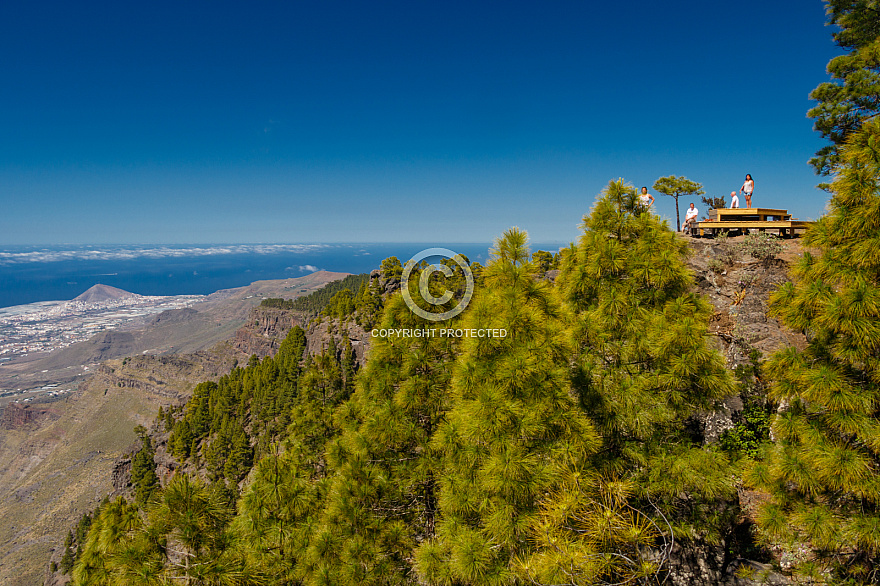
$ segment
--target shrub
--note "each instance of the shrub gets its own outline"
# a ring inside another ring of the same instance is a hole
[[[779,238],[774,235],[762,232],[747,234],[739,244],[739,251],[761,261],[765,264],[769,264],[783,249],[783,245]]]

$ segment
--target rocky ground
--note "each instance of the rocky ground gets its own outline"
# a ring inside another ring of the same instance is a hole
[[[789,267],[803,255],[800,239],[780,241],[784,249],[773,259],[758,260],[741,249],[744,236],[726,239],[687,239],[692,252],[689,264],[694,272],[696,290],[708,298],[716,310],[709,325],[713,344],[726,357],[728,368],[751,367],[754,361],[764,359],[777,350],[787,346],[802,347],[805,343],[804,335],[789,330],[768,314],[770,294],[789,279]],[[791,582],[775,570],[776,566],[767,559],[762,562],[732,556],[730,552],[735,541],[743,539],[749,540],[756,506],[767,499],[766,495],[738,486],[737,528],[721,544],[689,543],[686,548],[678,546],[672,553],[670,583],[676,586],[695,586],[709,584],[728,586],[741,586],[757,584],[783,585]],[[742,413],[745,395],[730,397],[716,412],[702,414],[700,418],[704,442],[716,443],[725,431],[732,428]],[[751,375],[742,393],[761,389],[762,382]]]

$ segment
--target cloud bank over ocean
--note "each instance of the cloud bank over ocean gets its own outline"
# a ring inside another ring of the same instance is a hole
[[[8,265],[28,263],[40,263],[79,260],[99,261],[104,260],[132,260],[140,258],[160,259],[245,254],[314,253],[331,247],[325,244],[236,244],[230,245],[179,247],[160,246],[148,247],[118,246],[107,246],[60,249],[43,248],[27,250],[0,250],[0,265]]]

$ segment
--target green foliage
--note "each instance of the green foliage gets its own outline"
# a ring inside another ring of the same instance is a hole
[[[73,567],[75,560],[74,540],[72,532],[69,531],[64,543],[64,551],[60,563],[60,569],[63,574],[69,574]]]
[[[739,253],[743,253],[761,261],[766,265],[771,263],[776,257],[780,253],[784,250],[784,246],[780,239],[775,235],[763,232],[754,232],[744,236],[742,241],[737,244],[736,249]]]
[[[721,454],[703,449],[687,432],[686,420],[699,410],[711,410],[716,402],[734,393],[736,386],[720,355],[707,347],[707,326],[713,310],[707,300],[691,292],[693,278],[685,263],[689,247],[653,215],[635,213],[631,206],[632,187],[620,180],[611,182],[589,216],[584,217],[584,234],[564,259],[558,284],[572,315],[569,333],[575,345],[572,378],[582,406],[602,436],[602,447],[591,462],[601,474],[635,481],[639,498],[664,499],[667,514],[698,515],[685,520],[702,531],[714,530],[697,506],[677,512],[675,501],[683,493],[699,502],[710,503],[731,494],[730,467]],[[703,512],[714,509],[707,504]]]
[[[437,507],[436,468],[437,455],[428,445],[447,408],[451,364],[457,339],[439,337],[374,338],[365,370],[357,379],[357,387],[350,400],[339,407],[335,418],[342,424],[342,434],[327,445],[328,467],[334,471],[327,488],[327,497],[311,532],[299,572],[306,584],[399,584],[412,582],[411,553],[414,545],[432,534]],[[400,293],[389,298],[380,327],[417,329],[429,326],[452,327],[454,323],[434,324],[414,315],[405,304]]]
[[[232,513],[218,492],[184,476],[177,476],[165,488],[158,499],[143,512],[136,506],[120,498],[101,507],[90,529],[81,555],[75,564],[72,574],[74,586],[95,586],[125,584],[259,584],[259,575],[249,571],[234,535],[227,528]]]
[[[830,213],[814,224],[804,236],[806,246],[820,249],[818,256],[807,252],[793,270],[794,282],[782,286],[771,298],[772,311],[786,326],[805,333],[809,342],[803,350],[788,348],[775,353],[765,367],[773,382],[769,397],[780,406],[772,425],[775,442],[748,474],[751,482],[772,494],[772,500],[762,511],[758,520],[765,538],[780,544],[811,542],[816,560],[813,569],[830,570],[837,579],[866,584],[880,580],[880,477],[877,464],[880,459],[880,360],[877,353],[880,340],[880,171],[880,120],[871,120],[851,138],[841,153],[842,161],[831,189]]]
[[[272,298],[266,298],[261,301],[260,306],[263,307],[274,308],[278,309],[289,310],[293,309],[294,299]]]
[[[468,259],[463,255],[457,255],[455,259],[443,259],[436,265],[429,265],[428,260],[423,260],[412,268],[409,274],[407,283],[402,283],[401,287],[408,287],[411,300],[424,310],[430,313],[443,313],[455,307],[464,296],[467,286],[467,276],[461,265],[471,267]],[[436,267],[427,273],[426,281],[429,294],[438,299],[447,299],[444,303],[432,304],[426,302],[420,290],[422,280],[430,266]],[[478,273],[481,267],[477,263]]]
[[[678,176],[670,175],[670,176],[658,178],[653,185],[654,190],[662,194],[674,198],[676,207],[676,213],[677,231],[681,228],[680,223],[679,198],[683,196],[691,197],[704,194],[702,184],[692,181],[683,176]]]
[[[75,542],[80,544],[84,542],[92,522],[92,517],[89,513],[85,513],[80,519],[77,524],[75,532]]]
[[[380,283],[378,279],[373,279],[368,283],[362,284],[355,299],[356,322],[366,330],[371,330],[379,320],[384,306],[384,301],[380,287]]]
[[[533,528],[533,538],[537,545],[535,554],[518,562],[519,571],[528,579],[522,583],[581,585],[662,584],[662,567],[669,544],[663,537],[669,526],[661,526],[649,516],[631,506],[636,492],[634,483],[613,477],[570,474],[564,483],[546,499],[541,511],[541,520]],[[657,556],[645,556],[649,548],[659,552]]]
[[[828,24],[836,27],[832,35],[837,45],[848,52],[830,60],[827,70],[833,81],[821,83],[809,96],[819,103],[808,112],[808,117],[815,119],[814,128],[831,144],[819,150],[810,162],[818,173],[829,176],[841,161],[840,149],[848,139],[861,128],[863,121],[877,116],[880,111],[880,6],[876,0],[826,0]]]
[[[319,356],[311,357],[304,368],[300,381],[298,397],[292,408],[288,436],[297,442],[301,462],[309,464],[315,469],[314,473],[322,475],[326,473],[326,460],[324,454],[327,443],[340,433],[340,428],[334,417],[335,410],[350,397],[354,381],[353,351],[348,340],[340,353],[337,349],[335,342],[331,339],[330,345]]]
[[[482,279],[484,268],[480,262],[474,261],[469,266],[474,277],[475,287],[482,286],[484,280]]]
[[[540,250],[533,252],[531,260],[538,272],[543,273],[548,271],[554,268],[554,255],[549,252]]]
[[[275,298],[263,299],[260,306],[300,311],[312,317],[320,314],[336,295],[345,289],[352,296],[355,291],[359,291],[362,284],[370,282],[370,275],[365,273],[357,275],[350,275],[340,280],[334,281],[308,295],[289,300]]]
[[[138,504],[143,505],[148,501],[158,487],[159,483],[156,474],[156,464],[154,460],[155,453],[150,436],[143,434],[141,436],[142,448],[132,457],[131,478],[132,483],[135,488],[135,500]]]
[[[754,459],[758,456],[763,444],[769,440],[770,434],[770,426],[773,410],[766,397],[766,390],[761,382],[759,355],[758,350],[754,350],[749,354],[753,364],[747,365],[740,365],[735,368],[735,375],[741,383],[743,404],[743,409],[734,419],[735,425],[732,429],[725,431],[720,438],[719,445],[733,459],[745,457]]]
[[[260,569],[267,579],[267,583],[282,585],[299,583],[296,577],[297,562],[308,543],[311,516],[315,515],[324,495],[326,482],[316,478],[313,467],[301,459],[302,452],[291,445],[287,451],[281,452],[277,446],[255,466],[253,481],[245,490],[239,502],[238,515],[232,525],[235,534],[249,551],[250,563]]]
[[[754,404],[746,406],[734,428],[723,433],[720,439],[720,447],[734,457],[746,456],[752,458],[756,457],[762,443],[768,441],[770,426],[770,414],[765,406]]]
[[[354,296],[350,290],[344,289],[333,296],[321,312],[322,315],[334,318],[341,319],[346,318],[355,312],[355,303]]]
[[[310,295],[292,300],[274,299],[266,299],[262,301],[261,306],[300,311],[310,316],[320,315],[338,319],[344,319],[354,315],[356,322],[366,329],[371,329],[380,316],[384,303],[378,280],[371,280],[369,274],[348,276],[340,281],[334,281]],[[391,272],[397,270],[392,267]]]
[[[237,368],[217,382],[207,382],[197,385],[181,419],[175,423],[169,441],[172,455],[182,460],[201,456],[205,458],[208,471],[213,479],[222,477],[236,484],[249,469],[254,455],[253,446],[261,441],[265,447],[283,433],[290,421],[291,409],[297,395],[297,387],[300,375],[300,362],[305,346],[305,334],[301,328],[293,327],[275,355],[260,361],[253,357],[246,368]]]
[[[217,381],[198,384],[185,407],[166,410],[158,416],[173,424],[168,449],[212,481],[210,486],[182,475],[133,503],[120,500],[103,505],[83,535],[83,556],[75,563],[74,584],[301,584],[305,585],[490,584],[608,584],[661,582],[673,533],[706,536],[719,528],[727,513],[721,499],[730,495],[732,470],[722,453],[701,447],[685,426],[697,409],[710,409],[735,388],[719,356],[705,345],[709,303],[690,292],[694,282],[684,263],[687,246],[655,216],[639,213],[635,190],[619,181],[611,183],[585,222],[580,242],[557,253],[529,254],[526,234],[514,227],[496,242],[489,265],[471,264],[478,286],[468,310],[450,322],[434,323],[413,314],[396,291],[384,301],[378,278],[325,298],[326,316],[349,317],[387,329],[460,328],[468,330],[505,329],[507,337],[374,337],[364,369],[359,372],[345,322],[334,321],[335,336],[318,355],[304,357],[305,332],[295,327],[274,357],[252,360]],[[446,260],[451,275],[432,274],[427,284],[434,295],[464,287],[464,272]],[[137,469],[148,469],[151,438],[145,432]],[[556,285],[538,276],[554,264],[562,264]],[[396,259],[385,259],[386,278],[402,268]],[[422,263],[407,286],[413,288],[427,265]]]
[[[417,547],[415,558],[423,581],[445,584],[457,583],[478,584],[507,583],[528,577],[526,558],[540,554],[531,538],[539,523],[541,504],[550,491],[561,490],[568,472],[578,470],[597,444],[595,433],[573,398],[568,377],[569,349],[562,333],[561,310],[547,282],[535,280],[535,267],[529,260],[525,233],[514,227],[495,243],[493,258],[483,273],[485,286],[472,301],[462,325],[466,328],[507,328],[507,338],[471,338],[462,342],[462,351],[452,373],[452,408],[432,439],[432,447],[443,456],[439,478],[439,519],[434,538]]]
[[[383,260],[380,267],[381,274],[384,279],[389,280],[400,279],[402,275],[403,267],[400,261],[396,256],[392,256]]]
[[[723,197],[701,197],[701,202],[705,205],[707,210],[716,209],[722,209],[726,208],[726,198],[722,196]]]

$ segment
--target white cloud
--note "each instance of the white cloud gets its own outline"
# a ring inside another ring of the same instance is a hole
[[[99,247],[88,249],[60,250],[40,250],[21,252],[0,251],[0,265],[7,265],[27,263],[54,262],[72,260],[130,260],[140,258],[178,258],[236,254],[306,253],[324,249],[328,245],[312,244],[295,244],[255,245],[243,244],[241,245],[183,247],[176,248],[163,246],[138,248],[132,247]]]

